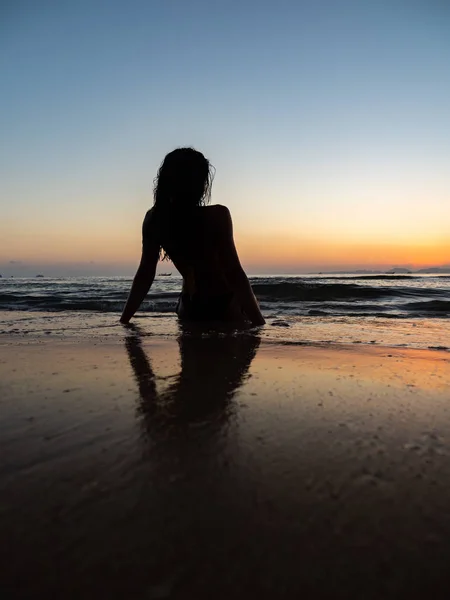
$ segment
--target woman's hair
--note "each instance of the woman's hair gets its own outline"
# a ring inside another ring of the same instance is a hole
[[[212,183],[214,174],[212,166],[203,154],[192,148],[178,148],[166,155],[159,169],[154,182],[154,207],[160,209],[173,208],[177,211],[206,204],[210,201]]]
[[[211,188],[214,176],[214,168],[203,154],[192,148],[178,148],[166,155],[160,167],[154,180],[154,191],[153,189],[155,216],[159,222],[162,230],[169,228],[176,237],[181,238],[186,235],[186,226],[191,214],[189,209],[209,203],[211,196]],[[160,256],[162,260],[169,258],[167,251],[161,247]]]

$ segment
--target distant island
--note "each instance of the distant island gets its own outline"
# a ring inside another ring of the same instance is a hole
[[[388,275],[403,274],[450,274],[450,266],[443,266],[439,267],[431,267],[413,270],[403,267],[395,267],[386,271],[382,270],[372,270],[368,269],[350,270],[322,271],[318,273],[316,272],[310,272],[307,274],[336,275],[344,274],[359,275],[383,275],[390,274]]]
[[[450,267],[432,267],[430,268],[426,268],[414,271],[415,273],[432,274],[450,274]]]

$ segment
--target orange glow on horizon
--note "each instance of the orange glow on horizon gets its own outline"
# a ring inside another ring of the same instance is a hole
[[[337,268],[374,268],[400,266],[419,268],[450,264],[450,240],[441,236],[414,238],[384,238],[376,239],[373,235],[364,239],[355,239],[350,236],[328,236],[323,232],[308,231],[295,234],[280,229],[272,232],[247,233],[235,231],[236,244],[242,264],[248,268],[269,271],[290,268],[294,271]],[[0,262],[18,261],[35,264],[57,264],[92,263],[134,267],[139,261],[141,248],[140,227],[133,223],[129,226],[93,227],[81,230],[26,231],[4,236],[0,248]]]
[[[275,267],[282,265],[296,267],[322,266],[347,265],[351,268],[403,265],[407,265],[413,268],[422,268],[430,266],[437,266],[450,263],[450,242],[444,240],[415,243],[383,241],[378,242],[372,241],[344,241],[336,239],[305,239],[277,236],[265,236],[263,241],[255,237],[243,236],[237,240],[237,246],[242,262],[256,266],[263,265]]]

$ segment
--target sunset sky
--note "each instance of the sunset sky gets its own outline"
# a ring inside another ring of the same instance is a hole
[[[280,272],[450,264],[450,3],[439,0],[198,1],[186,0],[35,2],[5,2],[0,9],[0,203],[0,273],[63,273],[131,274],[139,260],[141,222],[152,201],[152,181],[163,156],[175,147],[189,145],[201,150],[217,168],[212,201],[230,207],[242,263],[249,272]]]

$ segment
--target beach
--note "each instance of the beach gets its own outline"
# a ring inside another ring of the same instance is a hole
[[[6,0],[0,4],[2,70],[0,216],[0,600],[447,600],[450,596],[450,68],[450,1],[420,2],[335,1],[309,2],[23,2]]]
[[[323,598],[360,598],[447,597],[450,520],[450,446],[450,352],[382,346],[266,342],[258,334],[167,337],[146,335],[124,327],[122,336],[4,336],[0,338],[0,464],[1,598]]]

